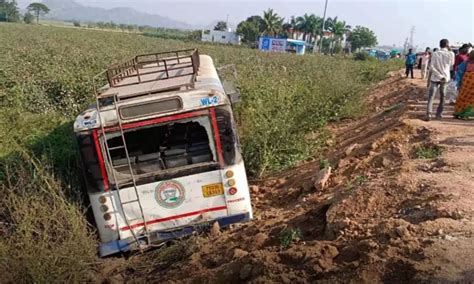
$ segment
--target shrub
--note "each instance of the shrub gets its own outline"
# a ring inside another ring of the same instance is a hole
[[[280,232],[280,242],[281,246],[285,248],[292,244],[294,242],[299,241],[302,239],[303,235],[301,229],[297,228],[288,228]]]
[[[369,57],[367,53],[365,52],[358,52],[354,54],[354,59],[356,60],[363,61],[368,60]]]
[[[421,145],[415,149],[416,158],[421,159],[433,159],[438,157],[441,156],[442,152],[442,148],[438,146],[434,145]]]

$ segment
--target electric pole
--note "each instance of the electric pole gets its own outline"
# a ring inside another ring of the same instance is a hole
[[[325,3],[324,13],[323,18],[321,32],[321,36],[319,46],[319,52],[321,55],[322,49],[322,47],[324,35],[324,29],[326,17],[327,8],[328,4],[328,0],[326,0]],[[314,51],[314,47],[313,45],[313,49]]]
[[[415,30],[415,26],[412,26],[411,30],[410,31],[410,39],[409,46],[410,48],[414,48],[414,38]]]
[[[229,18],[229,14],[227,14],[226,17],[226,26],[227,30],[225,31],[229,31],[230,30],[228,22]]]

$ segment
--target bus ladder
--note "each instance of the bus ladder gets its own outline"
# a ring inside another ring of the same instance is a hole
[[[96,100],[99,121],[100,119],[102,133],[104,138],[105,151],[109,162],[110,162],[113,179],[117,192],[118,199],[123,213],[123,217],[127,226],[130,230],[132,235],[140,250],[142,249],[139,237],[130,224],[134,221],[139,221],[143,224],[147,245],[150,246],[151,242],[142,206],[140,200],[135,177],[133,172],[132,165],[129,154],[124,133],[122,122],[119,112],[117,95],[113,95],[113,102],[116,114],[122,144],[114,147],[109,147],[107,139],[106,139],[104,123],[101,116],[101,109],[98,96]],[[124,149],[129,172],[131,177],[136,198],[128,201],[122,202],[121,187],[116,176],[115,170],[118,168],[124,166],[114,166],[112,160],[110,150],[116,150],[118,149]],[[125,206],[130,206],[134,204],[138,204],[140,211],[140,218],[129,220],[125,212]],[[111,190],[109,190],[111,198],[112,196]]]

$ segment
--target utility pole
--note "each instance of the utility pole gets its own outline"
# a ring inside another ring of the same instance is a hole
[[[414,48],[414,38],[415,30],[415,26],[412,26],[410,32],[410,37],[409,48]]]
[[[409,41],[408,36],[405,40],[403,51],[403,54],[406,54],[409,46]]]
[[[322,47],[324,35],[324,29],[326,17],[327,8],[328,4],[328,0],[325,1],[325,6],[323,18],[321,31],[321,35],[319,47],[319,52],[321,55],[322,49]],[[314,47],[313,45],[313,49],[314,51]]]
[[[228,25],[229,15],[228,13],[226,16],[226,26],[227,30],[225,31],[229,31],[230,29]]]

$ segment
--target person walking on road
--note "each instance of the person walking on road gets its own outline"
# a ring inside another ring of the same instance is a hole
[[[424,78],[428,76],[427,72],[431,54],[430,52],[430,48],[428,47],[427,47],[424,53],[421,57],[421,76],[423,80]]]
[[[414,53],[412,48],[410,48],[408,53],[406,56],[406,77],[408,78],[410,72],[412,80],[414,77],[413,71],[414,65],[416,62],[416,54]]]
[[[456,76],[456,81],[458,88],[459,92],[458,99],[456,100],[454,116],[457,118],[461,118],[465,119],[474,117],[474,51],[471,51],[467,61],[463,62],[457,67]]]
[[[440,42],[440,50],[433,53],[431,57],[430,70],[430,82],[428,94],[427,117],[428,121],[432,119],[432,114],[433,102],[438,89],[440,94],[440,102],[437,109],[436,118],[438,119],[442,119],[442,115],[444,110],[446,87],[450,79],[450,72],[451,68],[454,64],[455,57],[453,52],[449,48],[449,41],[446,39],[442,39]]]

